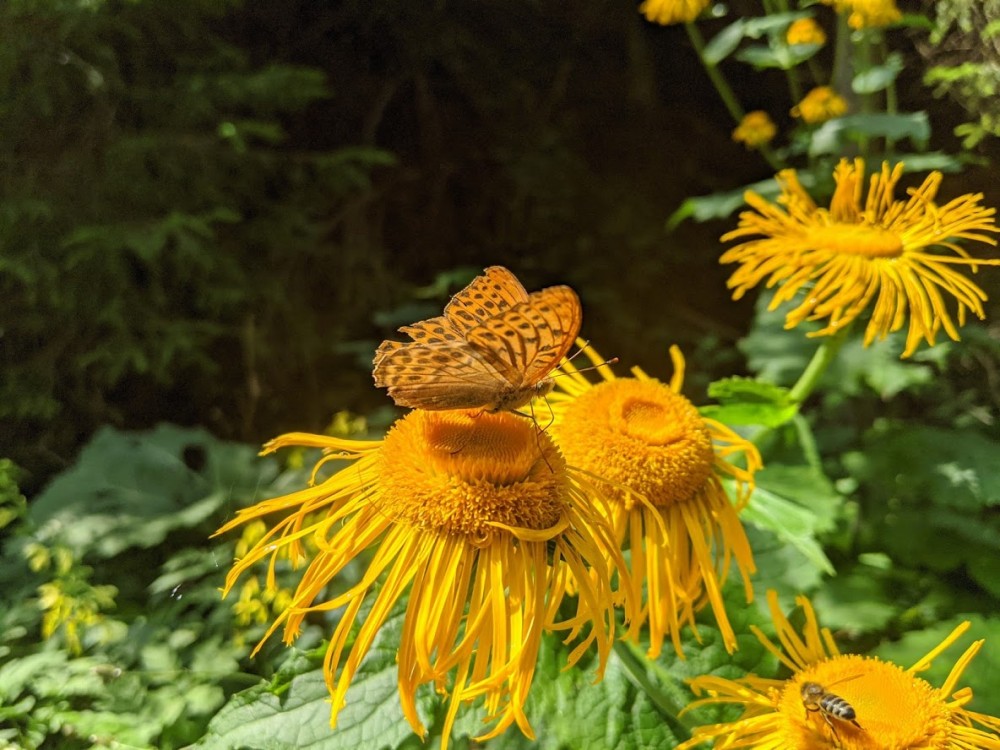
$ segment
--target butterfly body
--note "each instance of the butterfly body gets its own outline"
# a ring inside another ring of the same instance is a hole
[[[374,361],[375,385],[386,388],[397,405],[428,410],[473,409],[488,411],[513,410],[550,391],[554,383],[548,376],[572,345],[579,330],[582,313],[577,295],[567,286],[556,286],[528,294],[512,272],[495,265],[453,297],[442,315],[398,329],[412,338],[410,342],[384,341],[377,350]]]

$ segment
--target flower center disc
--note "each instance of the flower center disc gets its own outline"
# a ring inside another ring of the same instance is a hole
[[[947,706],[939,692],[926,682],[908,673],[896,665],[875,658],[847,655],[833,658],[802,671],[795,680],[789,681],[781,697],[781,708],[790,747],[814,749],[839,748],[843,750],[882,750],[886,748],[925,748],[948,747],[949,719]],[[827,698],[824,704],[832,709],[828,724],[822,710],[807,710],[802,697],[802,685],[808,681],[823,686],[825,695],[835,696],[838,700]],[[837,715],[845,705],[850,706],[860,727]]]
[[[372,501],[381,504],[392,517],[428,528],[464,534],[477,539],[486,539],[497,529],[493,524],[544,530],[557,524],[566,506],[567,479],[564,460],[547,435],[540,432],[529,419],[508,413],[480,413],[461,411],[413,411],[400,420],[386,436],[380,455],[379,493]]]
[[[811,227],[807,234],[807,241],[813,248],[820,248],[841,254],[856,255],[867,257],[899,257],[903,250],[902,240],[898,234],[873,225],[835,223],[830,225]]]
[[[618,379],[598,384],[574,400],[557,425],[559,444],[571,464],[610,480],[608,495],[627,502],[629,494],[622,487],[641,493],[654,504],[664,506],[689,500],[704,487],[715,463],[711,438],[696,408],[685,398],[673,392],[668,386],[654,380]]]

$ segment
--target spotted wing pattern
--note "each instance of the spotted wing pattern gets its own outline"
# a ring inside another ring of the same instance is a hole
[[[575,340],[580,328],[582,315],[579,301],[574,291],[565,285],[548,288],[532,294],[529,299],[485,321],[467,333],[468,342],[514,387],[534,385],[544,379],[565,355]]]
[[[454,296],[441,316],[400,328],[413,342],[384,341],[377,351],[374,362],[375,385],[386,388],[397,405],[414,408],[433,409],[483,408],[489,410],[517,407],[530,399],[539,385],[568,351],[576,337],[581,323],[581,308],[576,294],[566,286],[552,287],[529,295],[509,270],[495,265]]]
[[[529,295],[514,274],[502,266],[491,266],[485,270],[483,275],[477,277],[466,287],[455,295],[446,307],[444,317],[458,329],[466,332],[504,311],[530,299]]]

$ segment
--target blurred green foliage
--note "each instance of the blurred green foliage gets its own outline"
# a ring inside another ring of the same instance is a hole
[[[222,602],[219,592],[236,540],[210,541],[206,538],[237,501],[244,503],[281,481],[304,481],[303,475],[279,476],[275,462],[257,458],[252,448],[216,440],[203,431],[164,426],[149,432],[125,434],[105,429],[88,445],[77,464],[30,504],[26,515],[14,525],[0,555],[0,744],[17,748],[83,748],[115,742],[132,747],[179,748],[197,739],[230,693],[261,679],[241,671],[249,649],[263,633],[263,622],[240,620],[234,596]],[[254,664],[257,675],[267,675],[287,653],[271,647]],[[304,644],[318,641],[307,632]]]
[[[1000,108],[997,95],[1000,91],[1000,3],[995,0],[938,0],[934,5],[935,15],[933,32],[923,50],[930,63],[924,75],[925,81],[938,96],[947,96],[959,105],[972,120],[956,126],[955,133],[962,138],[965,148],[974,148],[987,138],[1000,136]]]
[[[366,319],[365,290],[377,287],[378,254],[341,236],[339,224],[370,192],[372,171],[395,162],[389,153],[369,145],[327,147],[292,138],[288,129],[331,95],[324,71],[285,60],[257,61],[234,31],[233,4],[194,0],[168,4],[121,2],[93,3],[40,0],[0,4],[0,234],[1,331],[0,438],[14,459],[41,471],[100,423],[156,419],[173,409],[180,420],[214,411],[214,427],[229,435],[250,432],[260,411],[274,420],[273,392],[333,358],[331,342]],[[336,286],[321,281],[343,273]]]

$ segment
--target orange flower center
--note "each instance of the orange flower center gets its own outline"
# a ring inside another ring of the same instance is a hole
[[[571,464],[610,480],[607,490],[609,497],[631,504],[628,490],[640,493],[655,505],[665,506],[689,500],[704,488],[713,468],[715,457],[709,432],[697,410],[689,401],[656,380],[619,379],[598,384],[572,401],[555,427],[559,444]]]
[[[538,431],[530,420],[507,412],[479,413],[468,411],[413,411],[395,424],[386,436],[379,457],[379,492],[372,502],[381,504],[388,515],[426,528],[464,534],[480,540],[488,538],[496,529],[495,524],[534,529],[551,529],[561,518],[565,509],[568,484],[564,460],[547,435]]]
[[[940,691],[894,664],[867,657],[848,655],[835,657],[811,666],[786,683],[779,702],[788,747],[816,749],[871,750],[948,747],[951,721],[950,710]]]
[[[897,257],[903,254],[903,243],[901,237],[896,233],[877,226],[858,224],[843,224],[837,223],[832,225],[811,227],[807,231],[806,237],[811,246],[842,254],[870,257]]]

